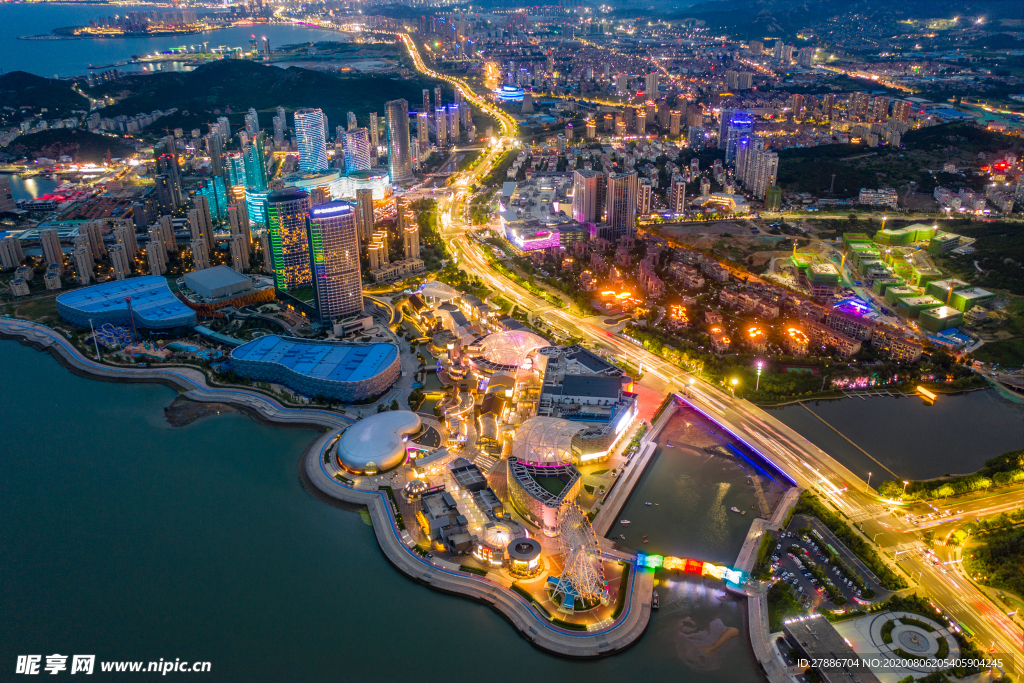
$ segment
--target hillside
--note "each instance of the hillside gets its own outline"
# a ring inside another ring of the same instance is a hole
[[[47,118],[55,116],[69,116],[72,110],[80,110],[87,111],[89,107],[88,101],[71,88],[72,82],[41,77],[22,71],[13,71],[0,76],[0,107],[11,107],[15,109],[27,108],[38,114],[41,108],[47,108]]]
[[[42,157],[57,159],[62,155],[71,156],[75,161],[98,163],[103,161],[109,151],[113,158],[131,156],[135,150],[120,139],[76,129],[52,129],[19,137],[3,150],[6,154],[16,157],[26,156],[31,159]]]
[[[194,123],[210,122],[230,109],[237,120],[250,106],[261,112],[273,112],[279,105],[290,111],[306,107],[322,108],[327,115],[329,122],[341,123],[346,112],[353,110],[362,121],[372,111],[383,113],[385,101],[403,98],[408,100],[412,109],[422,100],[421,89],[435,85],[418,80],[395,80],[383,77],[340,77],[296,67],[284,69],[240,60],[223,60],[204,65],[191,72],[167,73],[129,77],[109,86],[116,90],[129,90],[129,96],[103,111],[105,116],[130,115],[140,112],[177,107],[183,114],[186,110]],[[261,125],[269,127],[271,118],[261,116]],[[161,121],[162,126],[172,125],[169,121]]]

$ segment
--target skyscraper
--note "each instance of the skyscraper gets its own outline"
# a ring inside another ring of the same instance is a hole
[[[269,180],[267,172],[265,147],[264,145],[265,137],[261,132],[245,149],[244,163],[247,187],[257,191],[266,191],[269,186]]]
[[[111,246],[108,251],[116,280],[123,280],[131,274],[130,262],[122,245],[116,244]]]
[[[378,230],[373,234],[372,239],[368,248],[368,258],[371,271],[381,270],[385,266],[390,263],[388,251],[387,234],[386,230]]]
[[[689,147],[695,151],[701,151],[705,148],[706,142],[706,129],[701,126],[691,126],[688,131],[688,141]]]
[[[410,211],[406,211],[403,215],[403,251],[405,259],[420,259],[420,252],[419,227],[415,219],[415,215]]]
[[[911,103],[907,100],[898,100],[893,102],[893,111],[892,118],[903,123],[907,123],[908,122],[911,109]]]
[[[193,201],[194,209],[188,212],[188,219],[192,240],[201,239],[205,240],[208,248],[213,249],[214,243],[212,221],[209,205],[205,197],[201,196],[196,196]]]
[[[158,157],[158,167],[159,173],[168,176],[171,194],[172,208],[177,208],[183,202],[181,177],[176,155],[172,153],[164,153]]]
[[[440,86],[435,86],[434,93],[434,104],[435,108],[442,106],[442,90]]]
[[[742,135],[753,135],[754,125],[753,117],[748,112],[727,110],[730,113],[726,121],[725,154],[725,164],[733,164],[735,160],[737,142]],[[720,141],[720,149],[723,143]]]
[[[93,270],[94,264],[88,239],[85,235],[79,235],[75,242],[75,246],[73,251],[77,280],[80,285],[88,285],[91,281],[93,277]],[[0,255],[2,255],[2,245],[0,245]]]
[[[603,191],[605,183],[605,177],[602,172],[591,170],[575,170],[574,175],[574,184],[572,210],[574,220],[581,223],[600,223],[604,207],[603,200]]]
[[[645,216],[651,213],[652,204],[653,188],[650,178],[642,178],[639,182],[638,190],[637,209],[638,213]]]
[[[63,255],[57,230],[55,229],[45,229],[39,231],[39,236],[44,257],[46,264],[59,264],[63,268]]]
[[[447,146],[447,134],[448,130],[447,121],[447,113],[446,108],[442,106],[437,108],[435,112],[435,120],[436,140],[439,148],[443,148]]]
[[[283,144],[284,140],[286,125],[286,120],[276,115],[273,119],[273,124],[274,132],[273,137],[275,145],[279,147]]]
[[[408,102],[403,99],[386,102],[386,124],[388,136],[389,166],[390,179],[392,183],[408,182],[413,178],[411,166],[411,146],[408,116]]]
[[[309,209],[309,197],[303,190],[292,188],[271,192],[267,201],[267,230],[269,235],[270,257],[274,272],[275,286],[279,289],[287,291],[311,285],[311,276],[306,222]]]
[[[361,246],[365,248],[369,244],[374,231],[374,211],[372,194],[372,190],[368,189],[358,189],[356,192],[355,215],[355,220],[358,238]]]
[[[423,111],[428,112],[431,110],[430,105],[430,90],[425,88],[422,90],[423,98]]]
[[[206,269],[210,267],[209,252],[209,246],[205,239],[193,239],[190,244],[193,261],[193,269],[197,271]]]
[[[244,239],[244,245],[248,253],[251,252],[252,244],[252,237],[248,214],[244,203],[238,202],[228,206],[227,211],[227,216],[231,238],[240,237]]]
[[[370,144],[367,128],[352,128],[344,133],[342,141],[345,157],[345,172],[350,174],[354,171],[369,170],[371,166]]]
[[[315,172],[327,170],[328,166],[328,156],[326,142],[326,126],[324,114],[320,109],[300,109],[294,113],[294,125],[297,147],[299,155],[299,167],[302,171]]]
[[[128,222],[116,226],[112,231],[117,243],[123,246],[128,259],[134,260],[139,251],[136,233],[133,222]]]
[[[680,174],[673,174],[669,191],[667,195],[668,208],[670,212],[680,214],[685,212],[686,183],[684,177]]]
[[[309,211],[307,234],[315,304],[319,320],[322,324],[363,311],[361,276],[354,206],[347,202],[332,202],[311,207]]]
[[[224,163],[223,140],[218,132],[215,128],[211,127],[211,131],[207,137],[207,145],[211,160],[211,174],[215,177],[222,177],[224,173]]]
[[[371,162],[374,166],[379,158],[380,136],[380,125],[377,112],[370,112],[370,124],[369,128],[371,151]]]
[[[453,104],[448,106],[449,136],[452,144],[457,144],[460,137],[460,122],[459,105]]]
[[[417,137],[419,152],[419,159],[425,158],[430,149],[429,136],[429,117],[427,112],[422,111],[417,114]]]
[[[760,150],[756,159],[752,185],[750,189],[753,196],[759,199],[764,199],[769,189],[775,186],[777,180],[778,166],[778,154],[767,150]]]
[[[625,173],[612,173],[607,179],[606,202],[606,222],[608,226],[608,239],[617,240],[623,237],[635,237],[636,228],[635,224],[638,187],[638,175],[636,171],[630,171]]]
[[[232,268],[240,273],[250,268],[250,255],[246,240],[241,236],[236,236],[229,237],[228,244],[232,262]]]
[[[827,94],[822,97],[822,111],[825,119],[831,121],[832,117],[835,98],[834,94]]]
[[[658,85],[658,74],[656,73],[650,73],[645,76],[645,97],[657,97],[659,88]]]
[[[350,111],[347,114],[347,129],[350,130],[354,129],[358,127],[357,118],[354,112]]]
[[[106,250],[103,239],[101,221],[89,221],[79,225],[79,235],[87,235],[88,239],[88,243],[94,261],[100,261],[106,254]]]
[[[248,112],[244,115],[245,127],[247,132],[250,137],[254,137],[259,134],[260,130],[257,111],[253,108],[249,108]]]
[[[149,241],[146,248],[148,266],[150,275],[162,275],[166,274],[168,257],[159,225],[154,224],[149,230]]]
[[[672,137],[678,137],[681,133],[681,123],[682,113],[677,110],[673,110],[670,112],[669,135]]]

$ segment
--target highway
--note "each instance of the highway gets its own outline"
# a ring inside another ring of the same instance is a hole
[[[557,307],[507,279],[489,265],[491,258],[466,234],[470,227],[464,221],[472,194],[468,188],[489,172],[501,152],[514,144],[510,137],[516,130],[508,115],[485,102],[484,110],[500,119],[503,137],[474,169],[456,180],[452,187],[436,192],[442,239],[448,244],[460,267],[552,328],[612,353],[616,357],[644,370],[642,384],[654,390],[678,392],[708,418],[723,425],[782,472],[794,484],[814,491],[899,561],[944,613],[972,627],[981,649],[1015,654],[1010,672],[1021,674],[1024,637],[1020,629],[969,582],[930,560],[922,551],[925,546],[914,533],[918,529],[889,513],[883,500],[868,489],[861,479],[810,442],[756,406],[694,376],[628,340],[607,330],[601,316],[583,318]],[[412,40],[406,34],[400,34],[420,71],[458,85],[473,104],[483,100],[461,81],[426,69]]]

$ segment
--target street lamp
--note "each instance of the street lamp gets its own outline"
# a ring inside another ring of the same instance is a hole
[[[758,360],[757,365],[757,378],[756,382],[755,391],[759,391],[759,381],[761,374],[763,365],[763,361]]]
[[[734,378],[731,381],[731,383],[732,393],[735,398],[735,389],[738,383],[738,379]]]
[[[904,480],[903,483],[904,485],[903,490],[901,495],[905,495],[906,488],[909,482],[906,480]]]
[[[870,490],[870,479],[872,475],[872,472],[869,471],[868,475],[867,484],[867,489]]]

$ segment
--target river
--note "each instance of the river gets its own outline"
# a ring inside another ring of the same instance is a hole
[[[342,33],[285,24],[227,28],[206,33],[172,36],[69,40],[19,40],[20,36],[46,34],[56,28],[88,24],[88,20],[125,13],[124,7],[96,4],[8,3],[0,5],[0,67],[5,72],[20,70],[47,77],[79,76],[87,73],[89,65],[107,65],[129,60],[134,56],[168,50],[177,46],[207,43],[212,47],[223,46],[248,48],[250,36],[268,37],[272,47],[300,43],[326,41],[344,42],[347,38]],[[132,6],[132,10],[146,11],[151,6]],[[167,6],[154,7],[158,11],[168,11]],[[131,70],[139,67],[117,67]]]
[[[919,397],[875,397],[806,402],[807,406],[814,414],[797,404],[769,410],[770,414],[797,431],[864,480],[871,471],[874,487],[885,479],[894,478],[841,436],[817,419],[816,415],[827,422],[844,436],[894,472],[899,478],[928,479],[949,474],[963,474],[975,471],[988,459],[1008,451],[1024,448],[1024,409],[1000,398],[993,389],[955,395],[941,395],[931,406]]]
[[[236,412],[213,416],[179,428],[170,427],[162,412],[177,393],[160,385],[103,383],[73,375],[48,356],[12,341],[1,341],[0,408],[4,417],[0,438],[4,475],[0,480],[0,561],[4,576],[0,584],[6,636],[0,640],[0,666],[10,671],[18,654],[95,654],[99,660],[210,660],[216,681],[444,681],[458,671],[476,671],[495,682],[682,678],[735,683],[758,680],[742,634],[711,656],[703,648],[728,626],[742,629],[742,611],[714,582],[672,581],[659,587],[666,599],[642,639],[624,653],[600,660],[576,662],[553,657],[527,644],[508,622],[488,607],[423,587],[398,572],[386,560],[361,515],[324,505],[304,491],[295,473],[299,454],[314,437],[312,431],[266,427]]]

